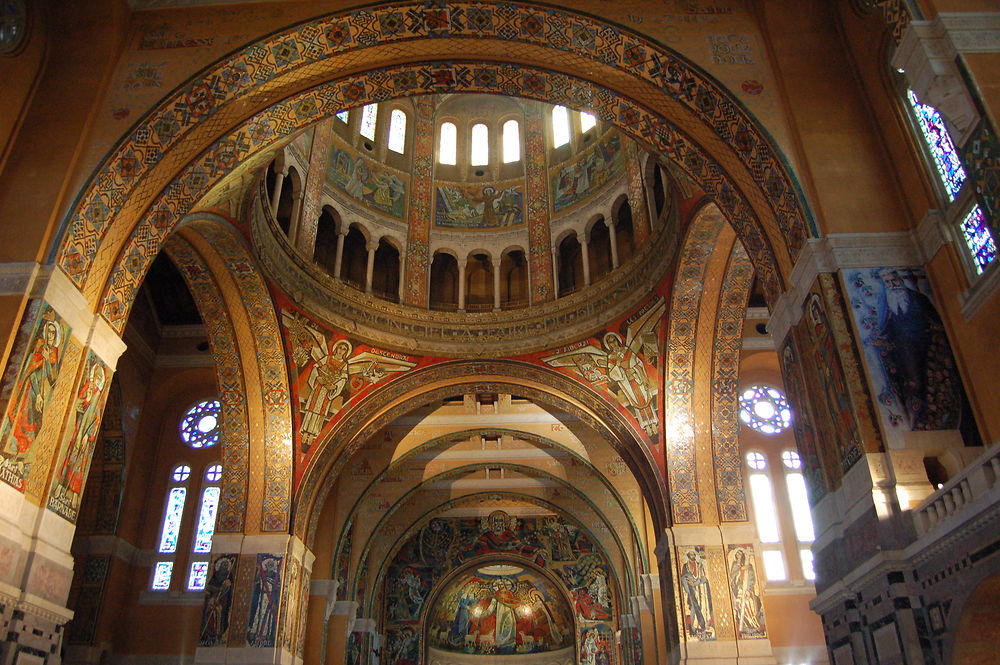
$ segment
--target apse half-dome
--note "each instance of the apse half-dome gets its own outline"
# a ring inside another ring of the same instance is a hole
[[[453,578],[438,595],[427,616],[427,644],[433,649],[463,654],[488,656],[544,653],[560,651],[573,646],[575,629],[568,603],[550,581],[536,572],[514,565],[500,563],[472,569]]]

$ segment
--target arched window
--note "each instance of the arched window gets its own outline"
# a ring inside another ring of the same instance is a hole
[[[997,249],[992,233],[987,224],[985,216],[977,204],[969,211],[960,224],[961,235],[969,254],[974,271],[978,275],[982,274],[986,267],[996,259]]]
[[[457,162],[457,128],[455,124],[450,122],[446,122],[441,125],[440,132],[438,158],[439,163],[449,165],[455,165]]]
[[[388,149],[401,154],[405,152],[405,145],[407,116],[401,109],[395,109],[391,112],[388,139]]]
[[[597,122],[596,117],[592,114],[585,112],[581,112],[580,115],[581,132],[585,133],[596,126]]]
[[[813,565],[813,556],[810,546],[815,538],[814,530],[804,478],[801,471],[802,461],[796,450],[783,450],[782,455],[782,462],[785,473],[785,479],[789,502],[791,509],[801,565],[805,579],[810,580],[815,580],[815,573]]]
[[[214,463],[207,468],[204,477],[204,483],[194,539],[193,551],[195,555],[191,561],[187,587],[190,590],[204,590],[206,581],[209,563],[209,555],[211,550],[221,489],[219,485],[222,477],[222,464]]]
[[[760,452],[752,451],[746,454],[746,462],[749,469],[749,483],[756,525],[762,546],[762,556],[765,574],[769,581],[782,581],[788,578],[783,554],[781,550],[780,530],[771,478],[768,473],[768,462],[766,456]]]
[[[520,146],[519,125],[518,120],[507,120],[503,125],[503,154],[502,158],[504,163],[510,163],[520,161]]]
[[[349,119],[349,110],[343,110],[335,114],[335,117],[339,120],[344,123],[348,123]]]
[[[375,140],[377,117],[377,104],[370,104],[363,107],[360,127],[359,132],[362,136],[370,140]]]
[[[485,124],[480,123],[473,126],[471,132],[470,159],[470,165],[477,166],[488,165],[489,161],[489,131]]]
[[[172,556],[176,553],[187,493],[187,483],[191,475],[191,467],[186,464],[181,464],[174,467],[170,475],[170,484],[167,494],[165,509],[157,549],[158,555],[170,555],[154,563],[151,587],[153,591],[164,591],[169,589],[171,581],[174,562]]]
[[[211,447],[218,443],[220,430],[219,424],[220,402],[216,400],[207,400],[197,404],[187,411],[181,422],[180,427],[181,438],[188,445],[193,448]]]
[[[433,258],[430,274],[430,289],[429,300],[431,309],[446,311],[455,311],[458,306],[458,284],[459,274],[457,260],[449,254],[442,252],[436,252]]]
[[[552,111],[552,125],[553,147],[559,147],[567,144],[570,140],[570,128],[568,111],[565,107],[556,105]]]

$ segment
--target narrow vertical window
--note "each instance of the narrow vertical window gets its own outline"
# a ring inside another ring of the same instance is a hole
[[[405,147],[407,116],[401,109],[394,109],[391,114],[388,141],[388,149],[400,154],[404,153]]]
[[[470,162],[471,166],[480,166],[489,164],[489,134],[487,125],[480,123],[472,126],[471,137]]]
[[[174,553],[176,549],[186,496],[186,487],[174,487],[169,491],[166,510],[158,549],[158,553]]]
[[[749,469],[749,485],[758,533],[762,546],[762,557],[765,575],[769,581],[783,581],[788,579],[786,564],[780,546],[780,531],[773,489],[767,470],[768,465],[767,458],[760,452],[753,451],[746,454],[746,462]]]
[[[362,136],[370,140],[374,140],[376,131],[377,111],[377,104],[370,104],[363,107],[362,114],[361,123],[359,131]]]
[[[552,121],[553,143],[553,147],[559,147],[570,142],[570,130],[568,110],[562,106],[555,106],[552,111]]]
[[[782,454],[782,462],[785,469],[785,477],[789,500],[791,507],[794,527],[798,544],[799,555],[803,570],[803,576],[808,580],[814,580],[813,557],[810,547],[815,538],[814,530],[804,478],[801,472],[802,462],[801,458],[795,450],[785,450]]]
[[[456,125],[450,122],[446,122],[441,125],[440,131],[438,160],[441,164],[452,165],[456,165],[457,149],[457,130]]]
[[[196,561],[191,563],[188,585],[188,590],[204,590],[207,578],[207,574],[209,563],[208,561]]]
[[[216,515],[221,489],[217,486],[205,488],[202,497],[202,502],[200,511],[194,548],[195,553],[206,553],[211,551],[212,537],[214,533]]]
[[[152,584],[151,588],[156,591],[163,591],[169,589],[172,573],[173,561],[160,561],[155,564]]]
[[[977,204],[970,211],[963,220],[960,225],[962,236],[974,266],[976,274],[981,274],[990,263],[996,259],[997,253],[996,245],[991,231],[988,226],[981,208]]]
[[[335,114],[335,117],[339,120],[344,123],[348,123],[349,119],[349,110],[343,110]]]
[[[520,161],[520,147],[519,124],[517,120],[507,120],[503,126],[503,163],[510,163]]]
[[[967,177],[949,133],[940,115],[936,109],[919,101],[916,94],[911,90],[907,90],[907,96],[916,120],[936,167],[940,179],[948,194],[949,201],[954,201]]]
[[[595,115],[585,112],[581,112],[580,114],[581,132],[585,133],[596,126],[597,123]]]

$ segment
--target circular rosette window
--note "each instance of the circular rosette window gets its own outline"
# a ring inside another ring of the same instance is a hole
[[[760,386],[752,386],[743,391],[739,399],[739,418],[746,425],[759,432],[771,435],[779,433],[788,428],[791,422],[791,412],[790,407],[784,395],[774,387]]]
[[[180,426],[181,437],[186,444],[193,448],[203,448],[213,446],[218,443],[220,431],[219,417],[220,413],[220,402],[216,400],[206,400],[194,406],[185,414]]]

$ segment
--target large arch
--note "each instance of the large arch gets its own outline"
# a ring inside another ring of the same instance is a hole
[[[457,2],[430,6],[419,4],[357,10],[305,22],[254,43],[200,72],[137,123],[99,168],[67,217],[55,260],[116,330],[120,330],[145,270],[176,223],[225,172],[299,128],[348,106],[400,96],[452,91],[503,92],[591,109],[654,151],[670,157],[717,200],[752,255],[769,299],[774,302],[808,233],[808,214],[790,171],[764,130],[721,85],[684,57],[616,25],[579,14],[522,4],[488,7]],[[448,59],[471,56],[490,63],[463,64]]]

